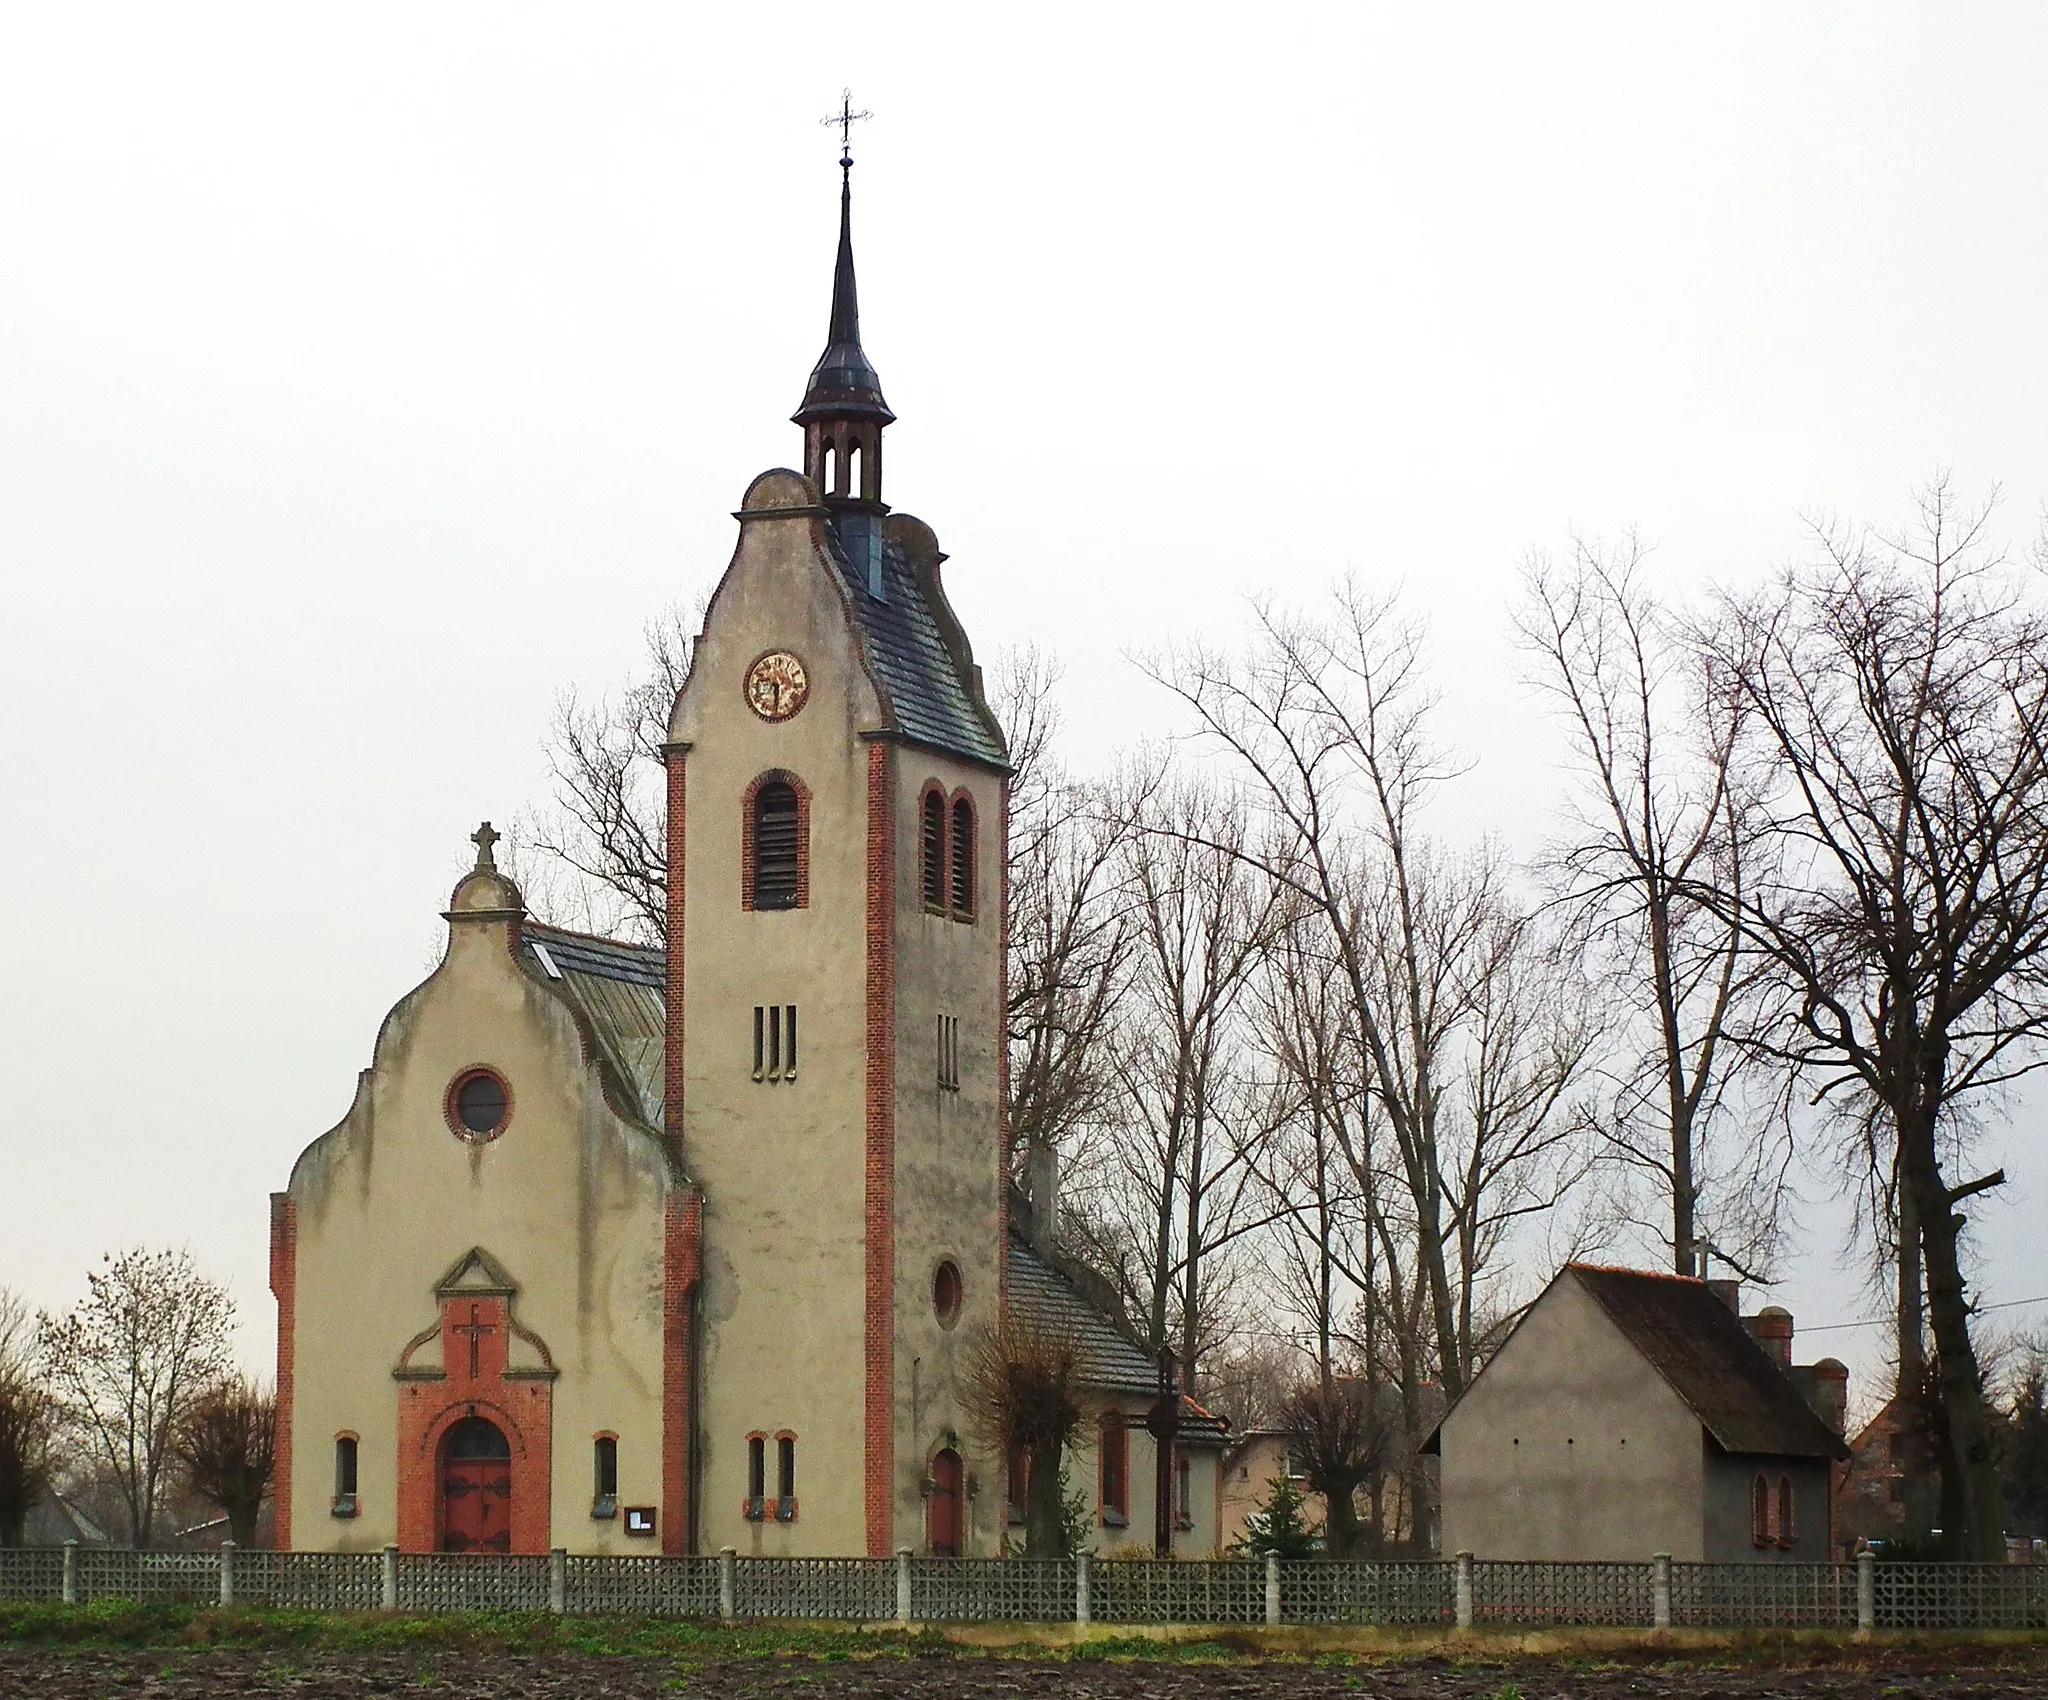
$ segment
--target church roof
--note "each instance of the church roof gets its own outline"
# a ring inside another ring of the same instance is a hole
[[[635,1095],[641,1119],[654,1128],[661,1125],[664,1096],[665,954],[660,948],[612,940],[529,922],[522,930],[522,953],[544,979],[583,1016],[616,1073]]]
[[[1618,1268],[1571,1263],[1566,1270],[1694,1413],[1715,1441],[1728,1453],[1840,1458],[1848,1456],[1842,1441],[1810,1406],[1785,1371],[1761,1348],[1732,1308],[1700,1279]]]
[[[826,527],[834,558],[847,584],[865,638],[868,657],[889,700],[898,729],[910,740],[972,760],[1007,768],[1008,755],[964,682],[902,544],[893,540],[883,542],[883,597],[874,596],[865,571],[855,567],[835,525]]]

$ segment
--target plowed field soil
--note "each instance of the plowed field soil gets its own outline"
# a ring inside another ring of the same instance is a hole
[[[793,1700],[894,1696],[915,1700],[1320,1700],[1624,1700],[1826,1700],[1850,1696],[1902,1700],[2048,1700],[2048,1670],[2000,1670],[1993,1652],[1974,1670],[1955,1654],[1920,1653],[1808,1668],[1684,1663],[1583,1666],[1523,1660],[1463,1664],[1431,1659],[1375,1666],[1021,1659],[945,1655],[838,1660],[767,1658],[680,1664],[657,1658],[485,1653],[178,1651],[0,1648],[0,1695],[65,1700],[142,1696],[155,1700],[236,1700],[243,1696],[289,1696],[296,1700],[359,1700],[388,1694],[458,1700],[597,1700],[615,1696],[726,1700],[735,1696],[786,1696]]]

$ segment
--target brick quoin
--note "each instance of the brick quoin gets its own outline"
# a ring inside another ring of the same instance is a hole
[[[1010,891],[1008,849],[1011,796],[1010,781],[1006,776],[1001,783],[997,838],[993,848],[999,883],[998,910],[998,995],[995,1008],[998,1087],[996,1128],[998,1176],[997,1266],[998,1270],[997,1321],[999,1329],[1007,1320],[1007,1288],[1010,1169],[1009,1057],[1007,1043],[1008,977],[1008,946],[1010,923]]]
[[[895,871],[891,751],[878,739],[869,744],[868,757],[866,873],[865,1332],[865,1481],[868,1554],[886,1558],[892,1550],[894,1465],[893,1402],[894,1270],[893,1223],[893,1176]]]
[[[692,1396],[691,1325],[695,1293],[701,1273],[703,1194],[692,1188],[670,1194],[665,1202],[664,1259],[661,1546],[664,1553],[681,1554],[687,1551],[690,1525]]]
[[[290,1550],[292,1536],[293,1399],[295,1363],[295,1305],[296,1207],[287,1193],[273,1193],[270,1199],[270,1238],[269,1285],[277,1305],[277,1351],[275,1385],[275,1432],[273,1470],[274,1545],[280,1550]]]
[[[487,1418],[505,1434],[511,1450],[511,1551],[543,1555],[550,1546],[552,1409],[552,1381],[507,1371],[509,1305],[503,1297],[454,1295],[442,1301],[441,1344],[444,1373],[399,1384],[397,1483],[397,1545],[409,1552],[437,1551],[441,1540],[441,1451],[443,1438],[455,1423],[471,1415]],[[468,1321],[471,1304],[488,1332],[477,1338],[477,1374],[469,1373],[469,1339],[456,1328]]]
[[[665,937],[666,1012],[664,1051],[664,1128],[671,1150],[679,1156],[683,1144],[685,1076],[684,1037],[686,808],[686,745],[666,745],[663,750],[667,777],[667,893]]]

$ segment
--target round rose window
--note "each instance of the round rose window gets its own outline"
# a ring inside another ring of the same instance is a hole
[[[462,1137],[475,1141],[494,1139],[503,1131],[509,1120],[511,1105],[509,1089],[502,1077],[488,1069],[474,1069],[458,1077],[449,1090],[446,1112],[451,1128]]]

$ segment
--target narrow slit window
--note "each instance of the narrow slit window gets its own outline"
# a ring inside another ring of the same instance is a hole
[[[757,1506],[765,1496],[765,1437],[757,1434],[747,1437],[748,1455],[747,1499]]]
[[[1772,1534],[1770,1524],[1770,1489],[1766,1477],[1760,1473],[1754,1479],[1752,1487],[1752,1540],[1754,1545],[1761,1547],[1772,1543]]]
[[[951,904],[954,916],[970,920],[975,913],[976,853],[974,810],[970,801],[962,796],[952,806],[950,844]]]
[[[352,1516],[356,1513],[358,1490],[358,1440],[352,1434],[336,1437],[334,1453],[334,1513],[339,1516]]]
[[[798,905],[801,821],[798,795],[793,786],[783,780],[772,780],[759,787],[753,802],[753,847],[754,853],[752,905],[757,910],[791,909]]]
[[[593,1515],[601,1518],[615,1515],[618,1491],[617,1440],[611,1436],[598,1436],[593,1442]]]
[[[1777,1489],[1776,1520],[1775,1538],[1780,1547],[1790,1547],[1796,1539],[1794,1521],[1794,1491],[1790,1476],[1781,1476]]]
[[[766,1009],[762,1006],[753,1006],[753,1079],[760,1082],[765,1076],[765,1027]]]
[[[779,1078],[782,1071],[782,1027],[780,1006],[769,1006],[768,1013],[769,1042],[768,1075],[771,1079]]]
[[[1176,1525],[1182,1529],[1193,1528],[1191,1457],[1185,1452],[1180,1452],[1175,1461]]]
[[[786,1059],[783,1078],[791,1080],[796,1079],[798,1059],[797,1024],[797,1005],[784,1006]]]
[[[794,1498],[796,1490],[796,1436],[785,1434],[777,1437],[777,1475],[778,1497],[786,1501]]]
[[[927,909],[943,909],[946,900],[945,863],[945,803],[939,792],[934,788],[925,793],[922,806],[921,839],[921,885],[923,901]]]

